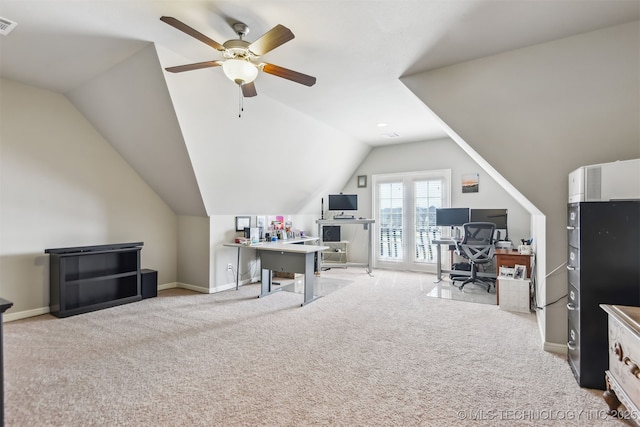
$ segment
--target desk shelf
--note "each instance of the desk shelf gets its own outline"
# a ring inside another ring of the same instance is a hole
[[[330,249],[321,252],[322,259],[323,265],[327,266],[332,265],[338,267],[342,266],[346,266],[348,259],[347,257],[349,241],[340,241],[336,242],[323,242],[323,245],[328,246]]]
[[[338,226],[361,225],[367,234],[366,262],[350,262],[346,260],[346,252],[345,255],[345,261],[341,263],[333,262],[323,262],[324,253],[319,255],[319,268],[320,270],[325,267],[340,266],[344,267],[353,266],[365,267],[368,274],[371,275],[373,270],[371,269],[373,258],[372,242],[373,240],[372,231],[376,220],[361,218],[353,219],[336,219],[326,220],[324,219],[316,220],[316,224],[318,225],[318,235],[320,238],[319,245],[326,245],[339,242],[327,242],[322,240],[323,232],[323,226]]]

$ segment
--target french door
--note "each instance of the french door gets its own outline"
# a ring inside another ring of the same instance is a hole
[[[451,170],[441,170],[407,173],[403,174],[373,175],[372,182],[375,194],[373,211],[377,226],[374,246],[376,267],[418,271],[435,272],[435,267],[437,246],[432,242],[440,237],[440,228],[435,225],[435,209],[450,206],[450,180]]]

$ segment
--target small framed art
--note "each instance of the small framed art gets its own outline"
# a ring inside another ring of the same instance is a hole
[[[514,278],[517,279],[525,279],[527,276],[527,267],[524,265],[515,264],[514,269]]]
[[[250,227],[251,225],[251,217],[249,216],[236,216],[236,231],[244,231],[245,227]]]
[[[501,266],[499,270],[499,276],[501,277],[510,278],[514,278],[515,272],[515,268],[503,266]]]

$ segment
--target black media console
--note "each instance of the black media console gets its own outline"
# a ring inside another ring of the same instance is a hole
[[[141,300],[141,282],[140,253],[143,242],[104,245],[48,249],[44,251],[50,255],[50,313],[57,317],[66,317]]]

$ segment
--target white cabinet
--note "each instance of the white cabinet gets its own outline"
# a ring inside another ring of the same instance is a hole
[[[499,284],[498,288],[499,296],[499,306],[501,310],[529,313],[530,311],[530,279],[515,279],[502,277],[498,277]]]

